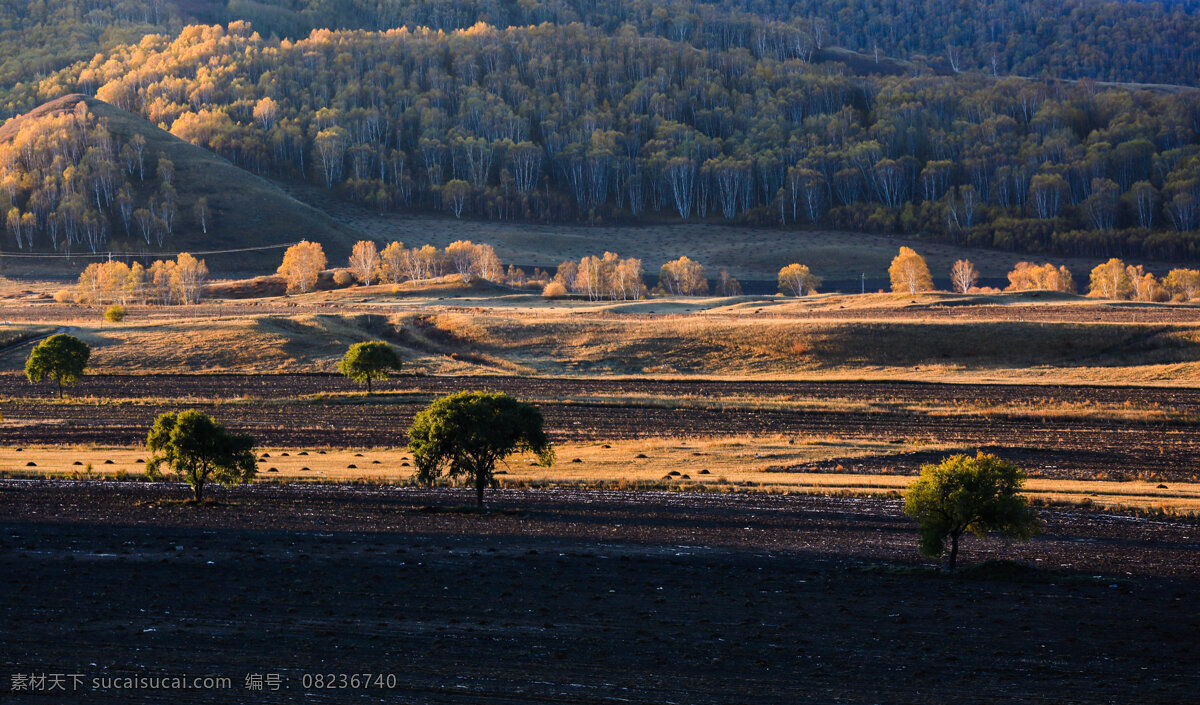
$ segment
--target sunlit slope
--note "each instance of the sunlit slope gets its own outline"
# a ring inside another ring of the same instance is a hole
[[[228,162],[222,158],[178,138],[143,119],[97,99],[74,93],[47,103],[0,126],[0,149],[11,145],[23,131],[28,135],[29,128],[59,129],[63,115],[80,113],[80,103],[86,104],[91,123],[107,130],[115,146],[133,144],[137,135],[144,139],[143,164],[128,174],[118,146],[111,149],[116,184],[127,183],[133,196],[133,209],[153,209],[153,204],[161,204],[164,177],[159,168],[162,159],[170,162],[172,172],[168,178],[175,199],[172,232],[147,244],[134,223],[126,233],[117,204],[106,204],[98,213],[108,221],[108,236],[100,249],[141,252],[196,250],[202,251],[257,247],[294,242],[302,239],[319,240],[336,253],[354,238],[354,231],[315,209],[291,197],[275,185]],[[217,257],[209,262],[221,269],[262,269],[278,261],[281,252],[271,250]],[[33,250],[43,253],[51,249],[44,224],[34,237]],[[208,209],[203,224],[196,212],[196,202],[205,197]],[[11,238],[2,245],[7,252],[14,250]],[[86,248],[76,243],[71,249],[81,251]],[[34,210],[27,198],[25,210]]]

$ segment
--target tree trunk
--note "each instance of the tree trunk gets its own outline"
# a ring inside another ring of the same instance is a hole
[[[203,490],[204,481],[201,479],[194,484],[193,488],[194,498],[197,505],[202,504]]]
[[[951,549],[947,561],[947,569],[951,571],[955,570],[958,550],[958,544],[960,536],[958,533],[951,533]]]
[[[367,379],[368,394],[369,396],[372,392],[372,381],[370,376],[368,374]]]
[[[58,390],[58,395],[61,400],[64,395],[64,389],[63,384],[61,378],[57,380]]]
[[[476,475],[476,498],[477,502],[476,507],[481,510],[484,508],[483,500],[485,485],[484,479],[482,474]]]

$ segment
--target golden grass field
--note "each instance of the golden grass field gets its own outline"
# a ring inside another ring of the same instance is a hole
[[[302,296],[212,301],[189,307],[133,306],[123,324],[104,323],[101,308],[16,297],[4,313],[13,324],[0,328],[0,335],[17,335],[27,327],[68,326],[93,347],[93,372],[333,371],[347,346],[362,340],[385,339],[397,346],[411,371],[433,374],[498,374],[568,376],[681,376],[762,379],[856,379],[1194,386],[1200,383],[1200,306],[1101,302],[1063,295],[1013,294],[967,297],[942,294],[821,295],[798,300],[774,295],[721,298],[659,298],[636,302],[547,301],[534,294],[499,291],[494,287],[460,287],[448,280],[431,287],[357,287]],[[0,369],[19,369],[28,351],[0,352]]]
[[[497,486],[564,486],[677,489],[818,494],[901,494],[915,478],[912,474],[876,474],[789,472],[768,471],[774,465],[909,449],[886,443],[849,442],[837,439],[810,439],[794,445],[785,437],[732,437],[700,440],[659,439],[558,444],[556,464],[549,468],[537,466],[533,457],[514,456],[498,469]],[[409,452],[400,449],[297,449],[261,448],[258,481],[353,482],[407,483],[412,475]],[[1140,481],[1072,480],[1031,478],[1024,491],[1034,501],[1185,514],[1200,514],[1200,483]],[[144,473],[145,449],[93,447],[0,447],[0,474],[22,477],[90,479],[134,478]]]
[[[980,296],[871,294],[804,297],[659,298],[636,302],[548,301],[537,295],[484,286],[463,287],[449,278],[432,285],[355,287],[300,296],[208,301],[196,307],[133,306],[123,324],[103,323],[102,307],[55,303],[46,297],[52,282],[5,284],[0,345],[65,326],[94,347],[89,370],[100,373],[331,372],[348,346],[361,340],[386,339],[400,350],[408,372],[458,376],[481,375],[816,380],[916,380],[929,382],[1200,386],[1200,306],[1114,303],[1045,293]],[[557,466],[546,470],[515,459],[500,478],[503,484],[552,484],[676,486],[799,492],[896,492],[911,482],[911,475],[766,471],[821,459],[893,454],[907,449],[944,450],[939,446],[815,438],[745,437],[702,440],[660,439],[563,444]],[[596,394],[583,399],[529,400],[683,408],[846,410],[932,416],[971,415],[1024,417],[1046,421],[1083,417],[1148,422],[1194,423],[1167,405],[1046,404],[1035,402],[995,406],[830,399],[789,395],[733,395],[719,400]],[[411,472],[403,449],[339,450],[267,449],[261,479],[405,482]],[[1184,512],[1200,512],[1200,485],[1192,483],[1117,482],[1034,478],[1028,492],[1041,499]],[[68,477],[141,473],[142,450],[127,448],[0,448],[0,471]],[[29,346],[0,351],[0,370],[20,370]],[[390,404],[413,393],[400,388],[367,400],[347,393],[346,403]],[[113,398],[94,402],[142,404],[150,400]],[[269,402],[304,405],[305,398]],[[87,403],[86,390],[73,403]]]

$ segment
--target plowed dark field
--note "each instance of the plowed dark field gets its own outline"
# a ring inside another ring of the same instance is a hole
[[[956,385],[905,383],[598,380],[498,377],[398,377],[380,385],[382,389],[413,391],[433,396],[457,390],[486,388],[538,399],[555,440],[573,440],[773,434],[925,442],[999,451],[1022,462],[1033,475],[1086,478],[1100,472],[1115,478],[1144,475],[1173,479],[1194,478],[1200,453],[1200,428],[1190,419],[1144,421],[1098,417],[1039,416],[1035,409],[1067,403],[1200,414],[1200,389],[1001,385]],[[72,393],[90,398],[79,402],[45,403],[54,393],[49,387],[30,385],[17,375],[0,375],[0,411],[8,422],[2,432],[11,444],[139,444],[157,413],[187,407],[201,408],[234,428],[253,433],[260,445],[290,447],[371,447],[404,445],[409,421],[429,399],[394,397],[387,403],[350,403],[343,399],[293,401],[301,395],[355,390],[344,378],[328,375],[208,375],[88,376]],[[734,397],[816,399],[834,406],[817,410],[774,410],[694,408],[678,399],[717,403]],[[921,403],[966,409],[1017,404],[1026,408],[1024,414],[938,414],[854,408],[854,402]],[[844,461],[863,471],[916,468],[919,460],[882,456],[870,461]],[[598,395],[654,397],[654,403],[588,400]],[[844,411],[837,409],[837,400],[848,402]],[[821,469],[828,463],[800,469]]]
[[[430,514],[420,507],[464,502],[466,495],[451,490],[259,485],[214,491],[219,504],[199,510],[166,501],[184,496],[187,488],[162,484],[4,481],[0,483],[0,658],[4,673],[81,673],[88,680],[65,694],[6,692],[4,701],[18,703],[636,703],[740,704],[777,703],[1193,703],[1200,688],[1199,534],[1196,525],[1051,510],[1043,511],[1047,531],[1026,545],[970,540],[963,560],[1005,556],[1044,567],[989,577],[949,577],[920,569],[913,528],[894,501],[754,495],[503,490],[490,498],[504,513],[474,515]],[[92,685],[94,677],[179,675],[228,677],[229,687],[188,690],[128,690]],[[312,675],[389,674],[391,686],[319,687]],[[247,691],[247,674],[279,674],[281,690]]]

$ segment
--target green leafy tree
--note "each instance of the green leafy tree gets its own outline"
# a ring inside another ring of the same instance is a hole
[[[62,399],[64,386],[72,384],[83,375],[91,350],[86,343],[72,336],[64,334],[56,334],[39,343],[33,350],[26,363],[25,370],[28,379],[34,384],[47,379],[54,380],[58,384],[59,396]]]
[[[934,557],[945,554],[947,538],[950,544],[946,565],[951,571],[955,568],[960,538],[968,532],[980,537],[991,531],[1010,538],[1026,540],[1040,531],[1040,521],[1025,497],[1019,494],[1026,476],[1015,464],[994,455],[979,453],[975,458],[962,454],[945,458],[939,465],[928,464],[922,467],[920,478],[910,487],[906,496],[904,512],[920,522],[920,551]]]
[[[163,413],[155,421],[148,435],[147,447],[151,454],[147,462],[147,473],[152,476],[158,475],[160,466],[164,464],[174,472],[184,478],[193,490],[194,502],[202,503],[204,486],[210,479],[228,486],[252,480],[256,473],[256,460],[253,450],[253,439],[249,435],[232,433],[204,413],[196,410]]]
[[[347,377],[360,384],[366,383],[369,395],[372,390],[372,379],[386,379],[391,371],[399,371],[402,365],[401,359],[391,346],[381,341],[370,341],[353,344],[339,363],[339,370]]]
[[[534,452],[543,467],[553,464],[554,452],[544,431],[542,414],[536,406],[519,401],[507,394],[483,392],[460,392],[437,400],[417,415],[409,431],[410,446],[417,468],[417,479],[429,485],[444,473],[452,479],[464,478],[475,487],[477,507],[483,508],[483,491],[493,480],[496,463],[518,451]]]
[[[118,323],[123,321],[127,314],[127,309],[123,306],[119,304],[113,304],[104,312],[104,319],[109,322]]]

